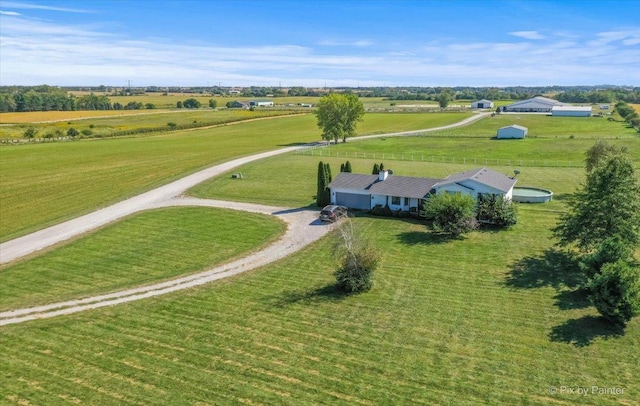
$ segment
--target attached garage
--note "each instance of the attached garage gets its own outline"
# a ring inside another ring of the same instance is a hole
[[[344,206],[355,209],[360,209],[367,210],[371,208],[371,199],[370,195],[365,195],[357,194],[342,192],[335,192],[335,204]],[[332,198],[333,201],[333,195]]]

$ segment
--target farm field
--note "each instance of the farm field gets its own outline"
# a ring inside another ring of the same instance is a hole
[[[312,114],[299,116],[292,116],[208,129],[174,132],[163,135],[86,141],[0,147],[0,170],[3,174],[0,184],[0,198],[3,202],[3,213],[0,223],[0,241],[5,241],[18,236],[140,193],[202,168],[236,157],[289,145],[320,140],[320,132]],[[411,115],[384,115],[385,127],[392,131],[411,130],[457,122],[461,115],[446,113],[431,113]],[[360,126],[360,133],[374,130],[381,121],[372,113]]]
[[[575,281],[555,268],[550,261],[567,258],[552,248],[549,229],[555,223],[557,212],[544,206],[522,206],[519,224],[508,232],[475,232],[460,240],[442,240],[426,232],[426,226],[410,221],[366,217],[354,219],[356,226],[369,236],[384,255],[371,292],[344,297],[333,290],[331,238],[325,238],[296,255],[256,271],[177,294],[84,313],[1,328],[4,352],[0,364],[4,384],[0,388],[0,399],[7,403],[62,404],[69,401],[98,404],[233,404],[242,403],[265,404],[555,404],[606,405],[633,404],[640,391],[640,323],[635,319],[623,334],[602,323],[584,297],[573,289]],[[582,396],[550,393],[550,386],[623,387],[623,394]]]
[[[262,110],[250,111],[246,110],[226,109],[219,110],[203,109],[193,110],[182,109],[178,110],[137,110],[137,113],[115,114],[100,116],[101,112],[96,112],[92,115],[82,115],[89,118],[72,119],[46,123],[7,125],[0,127],[0,138],[7,139],[12,139],[22,138],[26,129],[33,127],[38,131],[38,137],[43,137],[47,134],[55,135],[56,131],[61,135],[66,135],[68,129],[73,128],[79,132],[90,131],[91,134],[86,136],[96,138],[113,136],[124,133],[133,133],[144,130],[153,130],[157,133],[165,132],[171,130],[170,122],[175,127],[194,126],[201,127],[235,122],[259,118],[265,118],[285,115],[294,113],[276,110]],[[35,113],[4,113],[7,114],[32,114],[36,116],[42,112]],[[85,112],[70,112],[74,113],[87,113]],[[45,112],[49,115],[53,112]]]
[[[341,295],[333,289],[332,237],[327,237],[296,254],[261,269],[176,294],[68,316],[1,327],[2,342],[0,403],[184,404],[551,404],[609,405],[632,404],[640,393],[640,321],[634,320],[624,332],[604,324],[577,285],[572,261],[565,251],[556,250],[550,231],[564,207],[563,200],[584,178],[584,168],[489,166],[508,175],[520,168],[519,184],[549,188],[556,194],[551,204],[519,206],[519,223],[509,231],[478,231],[453,241],[430,234],[425,224],[410,220],[357,216],[352,221],[383,254],[372,291],[359,295]],[[22,209],[41,222],[45,212],[81,199],[84,205],[74,211],[88,210],[102,201],[85,202],[92,194],[87,185],[116,201],[115,186],[124,194],[156,185],[202,166],[259,150],[319,138],[313,115],[308,115],[160,136],[1,148],[0,168],[5,175],[5,156],[11,156],[10,174],[22,177],[27,189],[2,181],[2,190],[23,191],[14,202],[26,201]],[[0,270],[13,281],[0,296],[1,308],[56,299],[127,286],[127,270],[133,268],[138,281],[164,278],[198,268],[234,244],[234,239],[252,232],[234,229],[246,218],[222,224],[211,209],[180,209],[154,211],[137,215],[37,257]],[[233,180],[224,175],[193,188],[190,194],[292,207],[312,205],[318,160],[331,162],[334,178],[346,158],[289,154],[248,164],[237,170],[245,178]],[[475,147],[498,141],[460,136],[445,144],[441,136],[351,142],[330,147],[332,151],[368,150],[383,154],[398,148],[417,151],[428,149],[450,155],[457,148],[476,153]],[[382,161],[398,175],[440,177],[482,165],[350,158],[354,172],[370,173],[373,163]],[[515,151],[529,157],[558,148],[577,159],[595,140],[577,133],[573,140],[563,137],[531,138],[535,147]],[[396,118],[403,131],[443,120],[440,114],[372,116],[358,127],[362,135]],[[550,392],[550,388],[588,386],[623,388],[623,394],[581,396]],[[113,281],[95,252],[95,247],[116,246],[119,258]],[[46,278],[27,295],[25,274],[50,266],[59,281]],[[97,264],[85,282],[74,272],[75,264]],[[612,141],[627,145],[638,163],[638,142],[632,136]],[[248,244],[246,251],[277,235],[279,223],[270,232]],[[95,173],[78,184],[65,182],[94,166]],[[174,234],[186,241],[183,247],[166,247]],[[74,199],[63,200],[56,188],[75,192]],[[46,206],[39,194],[58,198],[56,205]],[[149,241],[150,229],[168,230]],[[140,251],[157,252],[157,258],[136,256]],[[162,267],[168,257],[177,265],[173,270]],[[202,250],[201,246],[212,243],[216,248]],[[233,229],[217,229],[233,223]],[[129,154],[131,161],[118,161]],[[165,177],[154,177],[159,169]]]
[[[640,134],[625,122],[609,121],[604,117],[556,117],[539,114],[502,113],[490,118],[478,121],[462,129],[454,129],[438,132],[438,136],[496,137],[497,129],[514,124],[520,125],[528,128],[527,138],[568,138],[572,137],[583,139],[597,138],[620,139],[625,138],[639,140]]]
[[[202,130],[182,131],[160,136],[42,144],[0,148],[0,171],[4,175],[0,181],[0,199],[4,203],[0,227],[0,240],[4,241],[124,199],[201,169],[236,157],[248,155],[260,151],[271,150],[294,143],[318,140],[319,134],[310,116],[295,116]],[[280,120],[290,120],[286,125]]]
[[[126,115],[128,116],[146,114],[162,114],[171,110],[161,110],[109,110],[89,111],[85,110],[75,111],[48,111],[26,112],[10,112],[0,113],[0,124],[30,124],[51,121],[76,120],[86,119],[96,117],[105,117]],[[185,113],[189,110],[183,110]]]
[[[285,231],[286,225],[274,217],[230,210],[195,207],[174,207],[143,212],[107,226],[43,254],[39,253],[9,266],[0,267],[2,283],[0,287],[0,311],[84,297],[152,283],[209,269],[214,265],[229,261],[264,246],[278,238]]]

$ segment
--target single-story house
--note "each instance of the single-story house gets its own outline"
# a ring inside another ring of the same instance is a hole
[[[510,105],[502,107],[502,111],[507,112],[551,112],[554,106],[563,106],[564,104],[556,100],[551,99],[540,96],[535,97],[530,99],[519,101]]]
[[[484,99],[483,99],[471,103],[471,108],[474,109],[480,109],[493,108],[495,104],[491,101]]]
[[[250,100],[249,102],[249,106],[252,107],[273,107],[275,103],[271,100],[265,99],[258,99],[256,100]]]
[[[457,193],[468,194],[476,199],[495,195],[499,195],[510,200],[516,183],[516,179],[484,167],[451,175],[436,184],[434,187],[436,193]]]
[[[486,168],[481,168],[452,175],[444,179],[396,176],[387,171],[382,171],[377,175],[367,175],[342,172],[329,184],[331,203],[355,209],[369,210],[377,205],[384,206],[388,205],[391,210],[417,211],[422,209],[423,200],[432,194],[441,193],[460,193],[470,195],[476,199],[486,195],[500,195],[510,199],[516,180],[502,174]]]
[[[565,105],[563,106],[554,106],[552,109],[552,116],[559,116],[582,117],[590,117],[592,114],[592,110],[591,106],[581,106]]]
[[[497,130],[497,139],[521,139],[526,137],[528,131],[527,127],[522,126],[514,124],[513,125],[502,127]]]

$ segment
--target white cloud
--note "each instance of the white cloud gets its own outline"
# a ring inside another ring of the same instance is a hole
[[[318,43],[318,45],[325,46],[341,46],[352,47],[366,47],[371,46],[374,44],[372,41],[368,40],[342,41],[332,40],[323,40]]]
[[[252,85],[321,86],[326,82],[328,86],[419,85],[454,85],[487,86],[612,83],[637,85],[640,81],[640,54],[636,46],[640,37],[637,30],[621,31],[598,34],[591,42],[566,34],[539,41],[513,42],[463,42],[450,39],[430,40],[421,47],[414,44],[405,46],[397,45],[390,49],[379,49],[370,41],[324,41],[321,45],[352,48],[322,48],[321,53],[308,46],[281,44],[265,46],[223,47],[201,42],[176,43],[167,38],[146,38],[133,40],[117,34],[111,34],[97,26],[65,25],[27,19],[2,14],[0,26],[0,38],[3,59],[0,82],[6,84],[97,85],[119,85],[130,80],[137,85],[201,85],[208,82],[242,86]]]
[[[510,32],[509,34],[513,36],[519,37],[532,40],[540,40],[545,38],[545,37],[536,31],[518,31],[514,32]]]
[[[27,3],[8,1],[4,1],[1,5],[5,8],[13,9],[40,10],[56,11],[60,12],[79,13],[93,13],[93,11],[85,9],[80,9],[60,7],[53,6],[37,5]]]
[[[0,15],[11,16],[20,16],[21,14],[17,12],[8,11],[4,11],[0,10]]]

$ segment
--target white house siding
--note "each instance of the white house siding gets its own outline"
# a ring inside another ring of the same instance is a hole
[[[449,192],[454,193],[458,192],[462,194],[470,195],[475,199],[477,199],[479,194],[489,194],[502,195],[506,198],[511,199],[513,188],[506,192],[493,188],[487,185],[470,180],[464,180],[466,181],[441,186],[436,188],[437,193],[444,193]]]
[[[418,208],[419,206],[420,199],[414,198],[409,198],[400,196],[400,204],[392,204],[393,196],[379,195],[371,195],[372,198],[371,203],[372,208],[377,205],[384,207],[388,204],[390,209],[395,211],[397,210],[408,211],[412,208]]]

